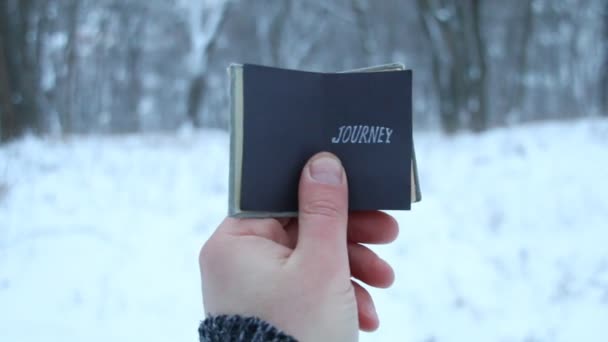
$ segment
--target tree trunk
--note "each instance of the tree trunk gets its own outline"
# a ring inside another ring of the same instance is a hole
[[[522,113],[524,108],[526,97],[526,78],[529,72],[528,52],[530,49],[531,38],[533,34],[534,28],[532,1],[527,1],[524,9],[523,24],[521,36],[521,43],[519,47],[519,53],[516,74],[517,72],[516,78],[519,82],[515,85],[516,89],[515,96],[513,100],[511,110],[515,109]]]
[[[8,77],[8,70],[7,60],[5,56],[4,39],[4,31],[0,31],[0,142],[8,141],[16,136],[15,126],[15,115],[12,103],[10,81]]]
[[[206,74],[211,57],[214,53],[217,47],[217,41],[228,17],[228,13],[230,9],[229,3],[225,3],[221,9],[207,33],[209,37],[202,51],[200,72],[197,73],[190,83],[187,101],[187,115],[193,126],[198,128],[204,125],[211,127],[222,127],[221,118],[220,112],[209,118],[200,118],[199,113],[201,105],[207,95],[206,93],[207,87],[206,78]]]
[[[455,0],[445,1],[441,3],[434,1],[418,0],[419,11],[421,16],[422,28],[428,39],[431,50],[433,80],[438,96],[440,122],[443,131],[449,134],[465,127],[477,132],[486,129],[488,125],[485,88],[486,72],[485,46],[481,32],[481,2],[476,0],[459,1]]]
[[[279,67],[279,66],[283,66],[283,62],[281,54],[282,46],[282,38],[286,27],[289,23],[290,18],[289,15],[292,5],[292,0],[284,0],[276,5],[280,6],[276,15],[274,15],[268,34],[269,49],[271,56],[271,65]]]
[[[65,87],[64,99],[60,113],[59,117],[62,133],[73,133],[74,125],[73,115],[76,108],[74,99],[77,90],[76,85],[77,59],[77,45],[76,40],[77,36],[80,1],[74,1],[68,6],[67,15],[68,24],[67,31],[67,43],[65,51],[66,66]]]
[[[7,0],[0,2],[0,36],[2,36],[2,50],[0,66],[0,73],[4,74],[1,87],[5,88],[2,92],[3,101],[3,118],[7,121],[3,123],[2,136],[3,140],[16,138],[28,130],[39,131],[39,109],[38,96],[40,92],[39,81],[39,64],[36,58],[36,46],[31,46],[28,42],[28,36],[31,32],[31,23],[32,13],[37,9],[33,0],[21,0],[13,2]]]
[[[40,83],[39,64],[35,57],[35,49],[28,43],[28,37],[32,31],[31,17],[36,9],[36,0],[19,0],[19,15],[18,42],[19,55],[16,61],[20,68],[14,69],[21,74],[20,79],[22,80],[17,89],[20,93],[19,100],[17,106],[18,110],[17,117],[18,128],[21,134],[28,130],[32,130],[35,132],[40,132],[39,121],[40,110],[39,105]],[[11,79],[15,80],[16,76]]]
[[[485,44],[482,36],[481,19],[481,4],[479,0],[472,0],[471,3],[472,8],[468,12],[466,7],[464,11],[472,14],[472,20],[470,20],[471,32],[467,35],[471,37],[471,51],[475,59],[469,63],[468,81],[469,85],[467,97],[467,110],[471,113],[470,124],[471,131],[480,132],[488,128],[488,115],[486,105],[486,69],[487,71],[485,52]],[[465,14],[464,19],[468,18]]]
[[[127,52],[127,68],[129,71],[129,77],[128,82],[130,94],[127,99],[127,112],[130,119],[129,124],[126,128],[127,131],[132,132],[139,131],[141,128],[139,106],[143,91],[143,87],[141,79],[142,75],[141,67],[142,53],[142,48],[137,40],[141,38],[143,31],[144,23],[144,19],[139,19],[134,28],[133,36],[130,40]]]
[[[458,130],[460,123],[459,115],[455,101],[457,100],[450,88],[452,77],[448,64],[450,56],[447,56],[446,46],[443,41],[444,37],[434,16],[434,9],[429,1],[423,0],[417,0],[418,8],[421,18],[422,28],[429,42],[431,53],[432,73],[434,86],[437,92],[439,111],[440,124],[443,131],[449,134],[453,133]]]
[[[120,28],[124,35],[125,39],[124,44],[117,53],[124,64],[127,75],[126,82],[118,82],[114,81],[113,90],[119,92],[115,97],[114,104],[111,106],[112,110],[110,114],[110,127],[112,132],[119,133],[130,133],[139,131],[140,125],[139,105],[142,95],[141,68],[142,50],[141,41],[143,38],[146,16],[145,8],[140,6],[138,3],[118,2],[115,9],[120,21]]]
[[[608,116],[608,4],[607,2],[604,11],[604,62],[602,75],[600,95],[601,97],[601,112],[603,116]]]
[[[369,65],[374,63],[373,58],[375,50],[373,35],[373,28],[370,22],[369,11],[370,3],[366,0],[352,0],[351,6],[355,16],[355,21],[357,28],[357,34],[360,44],[363,60],[362,66]]]
[[[202,94],[204,93],[205,80],[202,74],[197,76],[191,81],[188,94],[187,103],[187,115],[191,123],[195,127],[200,128],[202,125],[199,115],[199,111],[200,107]]]

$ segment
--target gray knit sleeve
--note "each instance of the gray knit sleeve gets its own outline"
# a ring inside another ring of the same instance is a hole
[[[198,330],[199,334],[200,342],[297,342],[296,339],[282,332],[267,322],[255,317],[244,317],[236,315],[220,315],[205,319],[200,325]]]

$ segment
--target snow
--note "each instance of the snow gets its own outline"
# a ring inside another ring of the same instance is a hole
[[[362,341],[556,341],[604,341],[608,330],[608,120],[588,120],[539,124],[496,130],[480,135],[464,134],[449,138],[436,133],[421,133],[416,136],[423,200],[410,211],[395,213],[402,228],[396,244],[373,248],[395,266],[397,280],[389,290],[372,290],[381,319],[380,331],[362,335]],[[228,137],[224,132],[183,130],[175,135],[146,135],[119,137],[26,138],[0,148],[0,335],[4,341],[197,341],[196,328],[202,313],[197,258],[199,248],[226,213],[227,189]]]

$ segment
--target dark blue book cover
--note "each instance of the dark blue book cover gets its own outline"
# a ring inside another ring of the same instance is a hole
[[[414,167],[412,129],[412,72],[408,70],[342,73],[320,73],[281,69],[247,64],[239,67],[238,73],[232,75],[232,96],[240,96],[238,100],[232,99],[232,114],[231,214],[243,216],[289,216],[297,213],[297,192],[300,173],[307,160],[317,152],[328,151],[337,155],[343,163],[349,182],[349,210],[409,210],[413,200],[413,171]]]

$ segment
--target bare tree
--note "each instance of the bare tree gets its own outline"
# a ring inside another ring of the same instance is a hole
[[[355,20],[357,29],[357,35],[360,41],[360,45],[362,50],[362,55],[365,64],[373,64],[373,57],[376,53],[375,41],[373,38],[373,27],[371,24],[372,19],[369,13],[370,8],[370,4],[368,0],[351,0],[351,4],[352,10],[355,16]]]
[[[120,101],[116,101],[110,116],[110,131],[118,133],[135,132],[140,129],[139,109],[139,105],[142,95],[142,84],[141,80],[142,74],[141,66],[142,58],[142,45],[141,41],[147,16],[147,10],[144,3],[135,1],[125,2],[121,0],[117,2],[113,8],[118,18],[118,23],[119,31],[122,32],[125,38],[118,54],[122,60],[120,63],[123,67],[125,78],[115,82],[114,89],[123,95]]]
[[[277,14],[273,16],[268,33],[268,43],[271,56],[271,63],[275,66],[281,66],[283,62],[282,53],[282,39],[284,35],[285,28],[288,23],[290,17],[289,16],[292,6],[292,0],[285,0],[277,4],[278,10]]]
[[[601,88],[600,95],[602,98],[602,107],[600,112],[605,116],[608,116],[608,1],[605,5],[603,16],[604,26],[604,59],[601,83]]]
[[[200,61],[198,71],[193,78],[190,84],[187,100],[187,114],[193,126],[198,127],[202,126],[201,118],[199,117],[200,105],[208,95],[206,91],[207,89],[207,79],[204,75],[208,72],[209,61],[215,50],[217,45],[217,40],[221,31],[223,28],[228,16],[228,12],[231,4],[227,2],[222,4],[222,6],[216,13],[201,13],[201,32],[191,33],[194,34],[203,34],[206,36],[201,50]],[[207,125],[215,127],[220,127],[224,125],[218,117],[221,117],[221,112],[213,118],[206,118]]]
[[[64,102],[60,110],[59,118],[62,130],[65,134],[73,132],[73,119],[74,113],[77,109],[74,102],[77,95],[77,90],[76,79],[78,70],[77,59],[77,35],[81,1],[73,1],[69,3],[66,12],[67,28],[67,43],[65,51],[66,69],[66,74],[65,79],[62,83],[65,89],[64,96]]]
[[[488,128],[488,114],[486,102],[487,99],[486,94],[487,90],[486,85],[486,75],[487,71],[485,42],[482,36],[481,9],[481,0],[471,0],[470,7],[463,6],[462,11],[466,22],[470,21],[470,25],[465,25],[468,37],[467,41],[473,55],[473,60],[469,62],[469,66],[467,74],[465,77],[468,85],[466,93],[467,102],[466,107],[471,116],[469,123],[470,129],[477,133]]]
[[[521,2],[513,3],[514,11],[510,14],[514,17],[509,18],[509,22],[518,22],[521,24],[508,30],[506,45],[512,51],[509,55],[514,59],[514,66],[510,74],[510,82],[509,86],[511,90],[509,93],[507,107],[507,113],[512,113],[517,112],[520,116],[524,109],[526,97],[527,96],[525,79],[529,73],[530,66],[529,57],[534,28],[532,1],[525,1]],[[502,115],[497,118],[497,124],[505,124],[509,118],[505,115]]]
[[[28,38],[36,31],[32,28],[37,25],[36,19],[33,15],[41,3],[34,0],[7,1],[0,2],[0,34],[2,38],[2,64],[0,68],[4,76],[2,82],[4,103],[3,108],[3,131],[2,136],[4,141],[20,135],[29,129],[40,132],[39,107],[40,96],[38,52],[35,44],[31,44]]]
[[[1,26],[0,28],[0,103],[0,142],[6,141],[12,138],[16,135],[14,124],[15,119],[15,115],[12,103],[11,95],[10,82],[8,72],[7,58],[5,57],[4,38],[6,33]]]
[[[432,50],[432,69],[433,79],[439,96],[440,120],[442,128],[446,133],[452,133],[466,126],[477,132],[483,130],[488,126],[486,102],[486,72],[485,47],[482,35],[481,20],[481,3],[477,0],[458,1],[454,0],[438,0],[432,1],[418,0],[418,7],[420,12],[423,30],[427,37]]]

